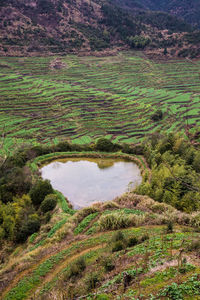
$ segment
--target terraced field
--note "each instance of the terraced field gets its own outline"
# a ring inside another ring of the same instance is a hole
[[[131,193],[110,202],[84,209],[70,215],[57,208],[48,225],[43,225],[39,233],[34,233],[25,244],[18,247],[12,254],[9,260],[0,271],[0,299],[4,300],[41,299],[85,299],[89,300],[96,299],[102,300],[121,299],[162,299],[199,299],[200,291],[200,268],[198,250],[195,246],[199,240],[200,234],[197,229],[180,225],[186,216],[166,204],[159,204],[146,197],[138,196]],[[112,227],[105,221],[116,216],[119,222],[120,218],[134,220],[135,224],[131,223],[129,228],[122,228],[119,234],[117,223],[113,223]],[[166,225],[162,225],[170,213],[171,218],[179,222],[170,232],[166,231]],[[84,260],[86,265],[82,270],[80,259]],[[128,274],[130,281],[126,285],[124,279]],[[74,266],[78,267],[78,271],[72,271]],[[127,202],[133,208],[126,208]],[[97,276],[94,286],[92,280]],[[110,263],[106,267],[105,260]]]
[[[79,144],[89,142],[93,139],[101,136],[105,136],[116,141],[131,143],[141,141],[145,135],[160,130],[172,131],[177,130],[183,130],[186,125],[200,125],[199,103],[200,97],[200,61],[177,60],[156,62],[148,59],[139,52],[130,52],[111,57],[78,57],[73,55],[59,58],[66,66],[61,69],[52,69],[50,65],[54,57],[30,57],[26,58],[2,57],[0,65],[0,132],[4,137],[4,150],[11,151],[16,144],[27,142],[56,142],[61,138],[66,138]],[[164,112],[164,119],[158,122],[153,122],[151,117],[159,108]]]

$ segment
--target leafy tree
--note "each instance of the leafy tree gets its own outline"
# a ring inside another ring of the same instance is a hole
[[[167,48],[165,47],[163,51],[163,54],[166,55],[168,54]]]
[[[59,142],[55,147],[55,151],[64,152],[71,151],[71,146],[68,141],[61,141],[63,142]]]
[[[137,36],[131,36],[128,38],[128,42],[131,47],[134,48],[143,49],[150,43],[150,39],[146,38],[145,37],[136,35]]]
[[[31,188],[30,192],[30,196],[33,203],[36,207],[38,207],[44,199],[46,195],[51,194],[53,193],[53,189],[51,185],[49,180],[38,180],[35,185]]]
[[[158,110],[152,115],[151,119],[154,121],[159,121],[163,119],[163,114],[162,110],[158,109],[160,110]]]
[[[5,236],[5,231],[0,225],[0,242],[2,242]]]
[[[96,149],[100,151],[108,152],[112,151],[114,147],[113,143],[109,140],[105,138],[102,138],[98,139],[98,140],[96,144]]]
[[[9,215],[5,215],[4,218],[2,226],[5,232],[5,237],[11,240],[12,240],[12,239],[14,235],[15,221],[13,216]]]
[[[53,194],[49,194],[49,196],[48,194],[42,202],[40,208],[43,213],[45,213],[49,211],[54,209],[57,203],[57,196]]]
[[[200,152],[196,152],[193,163],[193,167],[195,170],[195,171],[199,173],[200,171]]]
[[[16,236],[16,241],[19,242],[24,242],[27,238],[30,235],[38,231],[40,227],[40,223],[39,216],[37,214],[33,214],[29,216],[27,221],[24,222],[23,225],[17,233]]]

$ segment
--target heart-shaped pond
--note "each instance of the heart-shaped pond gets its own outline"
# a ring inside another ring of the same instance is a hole
[[[95,159],[85,158],[71,158],[67,159],[63,159],[54,161],[44,166],[40,170],[43,179],[49,179],[54,189],[55,189],[63,193],[72,204],[75,209],[79,209],[90,205],[95,202],[102,202],[110,200],[137,186],[137,185],[141,183],[142,179],[139,167],[135,163],[121,159],[115,159],[99,158]]]

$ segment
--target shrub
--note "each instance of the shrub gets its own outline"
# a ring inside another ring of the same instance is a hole
[[[115,266],[111,258],[110,257],[106,257],[103,261],[103,265],[106,272],[108,272],[112,271],[115,267]]]
[[[130,237],[128,240],[127,245],[128,247],[132,247],[138,244],[138,239],[135,237]]]
[[[150,43],[150,39],[148,38],[143,37],[145,36],[141,36],[135,35],[137,36],[132,36],[128,38],[128,43],[132,48],[143,49]]]
[[[118,241],[116,242],[115,242],[112,248],[112,252],[116,252],[120,251],[124,249],[124,243],[122,241]]]
[[[3,228],[1,226],[0,228],[0,241],[4,241],[3,240],[5,236],[5,232]]]
[[[87,289],[89,291],[95,288],[96,287],[99,280],[99,274],[96,272],[92,272],[92,274],[91,272],[87,278],[86,279],[86,283],[85,281]]]
[[[163,119],[163,114],[162,110],[157,110],[151,117],[152,120],[154,121],[158,121]]]
[[[124,234],[120,231],[118,231],[114,233],[112,239],[114,242],[120,241],[124,241],[125,239]]]
[[[166,232],[169,233],[173,233],[173,224],[170,220],[167,225]]]
[[[51,212],[48,211],[45,215],[45,223],[48,223],[51,219]]]
[[[51,194],[53,193],[53,189],[49,181],[47,180],[38,180],[35,185],[31,188],[30,192],[30,196],[32,201],[35,206],[39,206],[44,199],[46,195]]]
[[[72,151],[71,150],[71,146],[68,141],[61,141],[63,142],[59,142],[55,147],[55,151],[62,152]]]
[[[200,252],[200,240],[193,240],[189,246],[188,244],[188,251],[195,251]]]
[[[134,225],[136,224],[136,220],[138,216],[135,216],[127,215],[123,213],[116,213],[114,212],[107,215],[102,215],[99,220],[98,223],[101,231],[102,230],[116,230],[122,228],[126,228],[132,225]]]
[[[149,235],[147,234],[143,234],[140,239],[140,242],[143,242],[149,239]]]
[[[114,147],[113,143],[109,140],[104,138],[100,138],[100,140],[99,138],[96,144],[96,149],[100,151],[108,152],[112,151]]]
[[[193,227],[200,228],[200,213],[196,213],[192,215],[191,220],[191,224]]]
[[[52,194],[49,194],[49,196],[48,194],[42,202],[40,208],[43,213],[45,213],[49,211],[54,209],[57,203],[57,199],[56,195]]]
[[[193,265],[185,263],[184,262],[180,268],[179,267],[179,271],[181,274],[185,274],[187,272],[194,270],[195,268]]]
[[[38,231],[40,227],[40,223],[39,216],[36,214],[32,214],[34,215],[30,215],[27,221],[24,222],[22,226],[16,234],[16,241],[19,242],[24,242],[27,238],[30,235]]]
[[[85,259],[82,257],[79,258],[74,262],[70,268],[69,275],[70,279],[72,277],[76,277],[82,274],[83,270],[84,271],[86,267]]]

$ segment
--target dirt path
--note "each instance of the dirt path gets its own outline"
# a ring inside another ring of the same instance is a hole
[[[1,296],[0,294],[0,299],[2,300],[8,292],[14,288],[19,282],[21,279],[29,274],[30,274],[41,264],[52,256],[56,254],[57,252],[53,251],[52,252],[47,255],[46,255],[39,260],[34,264],[29,267],[28,269],[24,270],[21,272],[16,276],[14,278],[7,287],[3,290]],[[64,247],[62,247],[58,249],[57,250],[61,251],[66,250],[71,247],[78,242],[78,240],[76,241],[71,243]],[[76,253],[77,257],[83,255],[84,253],[82,252],[86,251],[87,252],[91,250],[94,250],[95,247],[102,247],[102,243],[101,245],[96,246],[93,248],[88,248],[77,254]],[[102,234],[103,233],[99,233],[94,236],[96,237]],[[71,257],[72,260],[76,258]],[[67,261],[69,258],[65,260]],[[62,262],[61,263],[62,265]]]
[[[52,251],[52,252],[46,255],[39,260],[34,264],[29,266],[28,269],[25,270],[20,272],[17,276],[15,276],[8,286],[4,289],[0,297],[0,299],[3,299],[6,294],[13,288],[14,288],[23,277],[28,275],[28,274],[33,272],[39,265],[49,258],[57,253],[57,251]],[[65,247],[61,247],[59,250],[59,251],[66,250],[74,245],[77,241],[70,244],[69,244]],[[55,250],[54,248],[53,250]]]
[[[63,261],[55,267],[53,271],[47,274],[47,275],[39,286],[37,286],[36,290],[32,290],[31,293],[27,299],[29,300],[33,299],[32,297],[34,296],[36,300],[39,295],[41,288],[44,286],[56,277],[62,270],[68,266],[68,264],[75,260],[81,256],[88,253],[88,252],[97,250],[105,246],[105,244],[101,244],[87,249],[86,249],[70,257]]]

